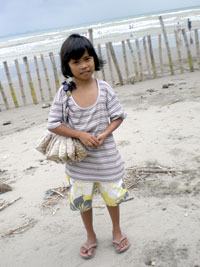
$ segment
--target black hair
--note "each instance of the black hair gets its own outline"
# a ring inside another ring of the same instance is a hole
[[[96,71],[100,70],[103,67],[104,61],[98,57],[92,44],[89,39],[85,37],[78,34],[72,34],[65,40],[61,47],[60,55],[61,63],[61,68],[63,76],[67,78],[69,77],[73,77],[73,75],[70,69],[68,62],[72,59],[78,60],[82,57],[86,49],[88,53],[88,54],[94,58],[95,68]]]

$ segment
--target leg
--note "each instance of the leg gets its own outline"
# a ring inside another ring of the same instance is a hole
[[[89,255],[89,258],[93,256],[95,252],[95,248],[97,244],[96,234],[95,233],[93,227],[93,221],[92,208],[87,211],[83,212],[80,212],[82,220],[84,224],[87,234],[87,240],[85,244],[81,247],[80,252],[82,257],[88,258]]]
[[[115,206],[107,206],[112,222],[113,226],[113,238],[116,251],[117,252],[122,252],[128,249],[130,245],[129,241],[128,240],[125,235],[121,232],[120,223],[120,216],[119,205]]]
[[[87,233],[87,239],[86,243],[81,246],[80,250],[80,254],[82,258],[88,259],[94,256],[96,245],[97,247],[97,241],[95,233],[93,227],[92,206],[93,193],[94,185],[93,183],[77,181],[77,180],[70,179],[71,188],[70,189],[70,206],[72,210],[77,211],[79,210],[83,222]]]
[[[113,226],[113,239],[115,239],[119,240],[121,237],[120,221],[120,217],[119,206],[107,206],[107,208],[109,212],[112,222]]]
[[[120,216],[119,203],[120,203],[124,200],[125,200],[128,195],[128,192],[126,187],[122,179],[116,181],[107,183],[100,183],[98,184],[99,188],[99,190],[106,204],[112,221],[113,227],[113,243],[115,247],[116,252],[121,253],[119,252],[123,252],[126,250],[130,247],[130,244],[127,238],[124,233],[121,232],[120,223]]]

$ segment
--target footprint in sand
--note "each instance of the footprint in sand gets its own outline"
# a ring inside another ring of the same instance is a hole
[[[23,171],[25,174],[29,174],[33,175],[38,167],[35,167],[31,166],[29,167]]]
[[[122,147],[127,146],[130,144],[130,141],[122,140],[124,141],[121,141],[117,143],[119,146],[124,146]]]

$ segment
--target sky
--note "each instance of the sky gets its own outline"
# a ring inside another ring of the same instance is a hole
[[[164,10],[194,6],[200,5],[200,0],[141,0],[139,1],[131,0],[56,0],[0,0],[0,36],[5,36],[12,35],[16,33],[23,33],[48,29],[91,23],[93,22],[128,16],[136,15]]]

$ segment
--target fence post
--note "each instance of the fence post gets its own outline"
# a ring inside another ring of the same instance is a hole
[[[108,43],[111,55],[112,58],[117,72],[119,80],[120,85],[123,85],[123,81],[119,66],[115,53],[114,49],[112,45],[112,42],[110,42]]]
[[[134,52],[129,39],[125,40],[127,41],[128,46],[130,50],[133,61],[135,72],[136,82],[139,82],[139,78],[138,69],[137,62],[135,57]]]
[[[40,92],[42,102],[44,102],[44,98],[42,86],[40,74],[39,69],[37,58],[38,57],[34,56],[34,60],[37,74],[38,81]]]
[[[164,72],[163,65],[162,50],[162,38],[160,33],[158,36],[159,53],[159,58],[160,64],[160,68],[162,76],[163,76]]]
[[[93,29],[88,29],[89,35],[89,39],[92,44],[93,44]],[[94,73],[95,78],[98,78],[98,73],[96,70]]]
[[[56,88],[56,92],[60,87],[60,83],[59,81],[57,69],[55,59],[53,53],[54,52],[50,52],[49,54],[53,70],[55,80]]]
[[[143,37],[143,45],[145,57],[146,62],[148,71],[149,77],[151,77],[151,73],[149,61],[148,56],[147,47],[146,43],[146,39],[147,38]]]
[[[7,78],[11,93],[14,104],[17,109],[19,107],[16,95],[14,89],[10,74],[8,66],[7,61],[4,61],[3,63]]]
[[[126,52],[125,43],[124,41],[121,41],[122,45],[123,57],[124,58],[125,70],[127,79],[127,83],[129,83],[130,79],[129,78],[129,72],[127,58]]]
[[[157,74],[155,62],[153,52],[151,40],[151,36],[149,35],[147,36],[148,40],[149,52],[152,66],[153,70],[154,79],[155,78],[157,78]]]
[[[33,101],[34,104],[38,104],[38,103],[35,91],[33,84],[32,78],[30,72],[28,61],[27,57],[25,57],[27,56],[23,57],[23,59],[26,70],[27,77],[31,93],[31,94]]]
[[[53,100],[52,92],[51,88],[48,74],[47,69],[44,58],[43,54],[41,54],[40,57],[41,57],[41,61],[43,66],[44,71],[46,80],[49,93],[50,101]]]
[[[98,54],[101,60],[102,60],[102,57],[101,46],[102,45],[98,44]],[[105,73],[104,68],[105,67],[102,67],[101,72],[102,72],[103,80],[106,81]]]
[[[169,62],[170,69],[171,75],[174,75],[174,72],[172,59],[170,50],[167,36],[164,24],[162,17],[163,16],[159,16],[159,18],[163,34],[164,38],[167,51]]]
[[[26,101],[26,97],[25,95],[23,83],[20,70],[19,63],[17,59],[14,60],[17,73],[19,84],[20,88],[23,101],[24,105],[28,104],[27,103]]]
[[[143,70],[142,61],[140,47],[138,39],[135,40],[136,44],[137,51],[138,57],[138,59],[140,71],[140,81],[143,81]]]
[[[200,71],[200,51],[199,42],[198,29],[196,29],[194,30],[195,34],[195,43],[196,47],[197,61],[199,69]]]
[[[4,91],[3,87],[1,83],[1,80],[0,82],[0,89],[2,96],[3,99],[7,110],[9,109],[9,106],[6,95]]]
[[[185,73],[184,72],[182,60],[181,54],[180,43],[180,39],[176,30],[174,31],[175,37],[177,50],[178,56],[179,61],[180,69],[181,74]]]
[[[111,77],[112,84],[113,88],[115,86],[115,82],[114,78],[112,65],[111,60],[110,54],[109,47],[108,43],[106,43],[106,49],[108,61],[109,68]]]
[[[192,72],[194,71],[193,64],[193,62],[191,52],[189,47],[189,43],[186,35],[185,29],[182,29],[182,33],[183,35],[186,48],[188,57],[188,61],[190,70]]]
[[[89,35],[89,39],[92,44],[93,44],[93,29],[88,29]]]

